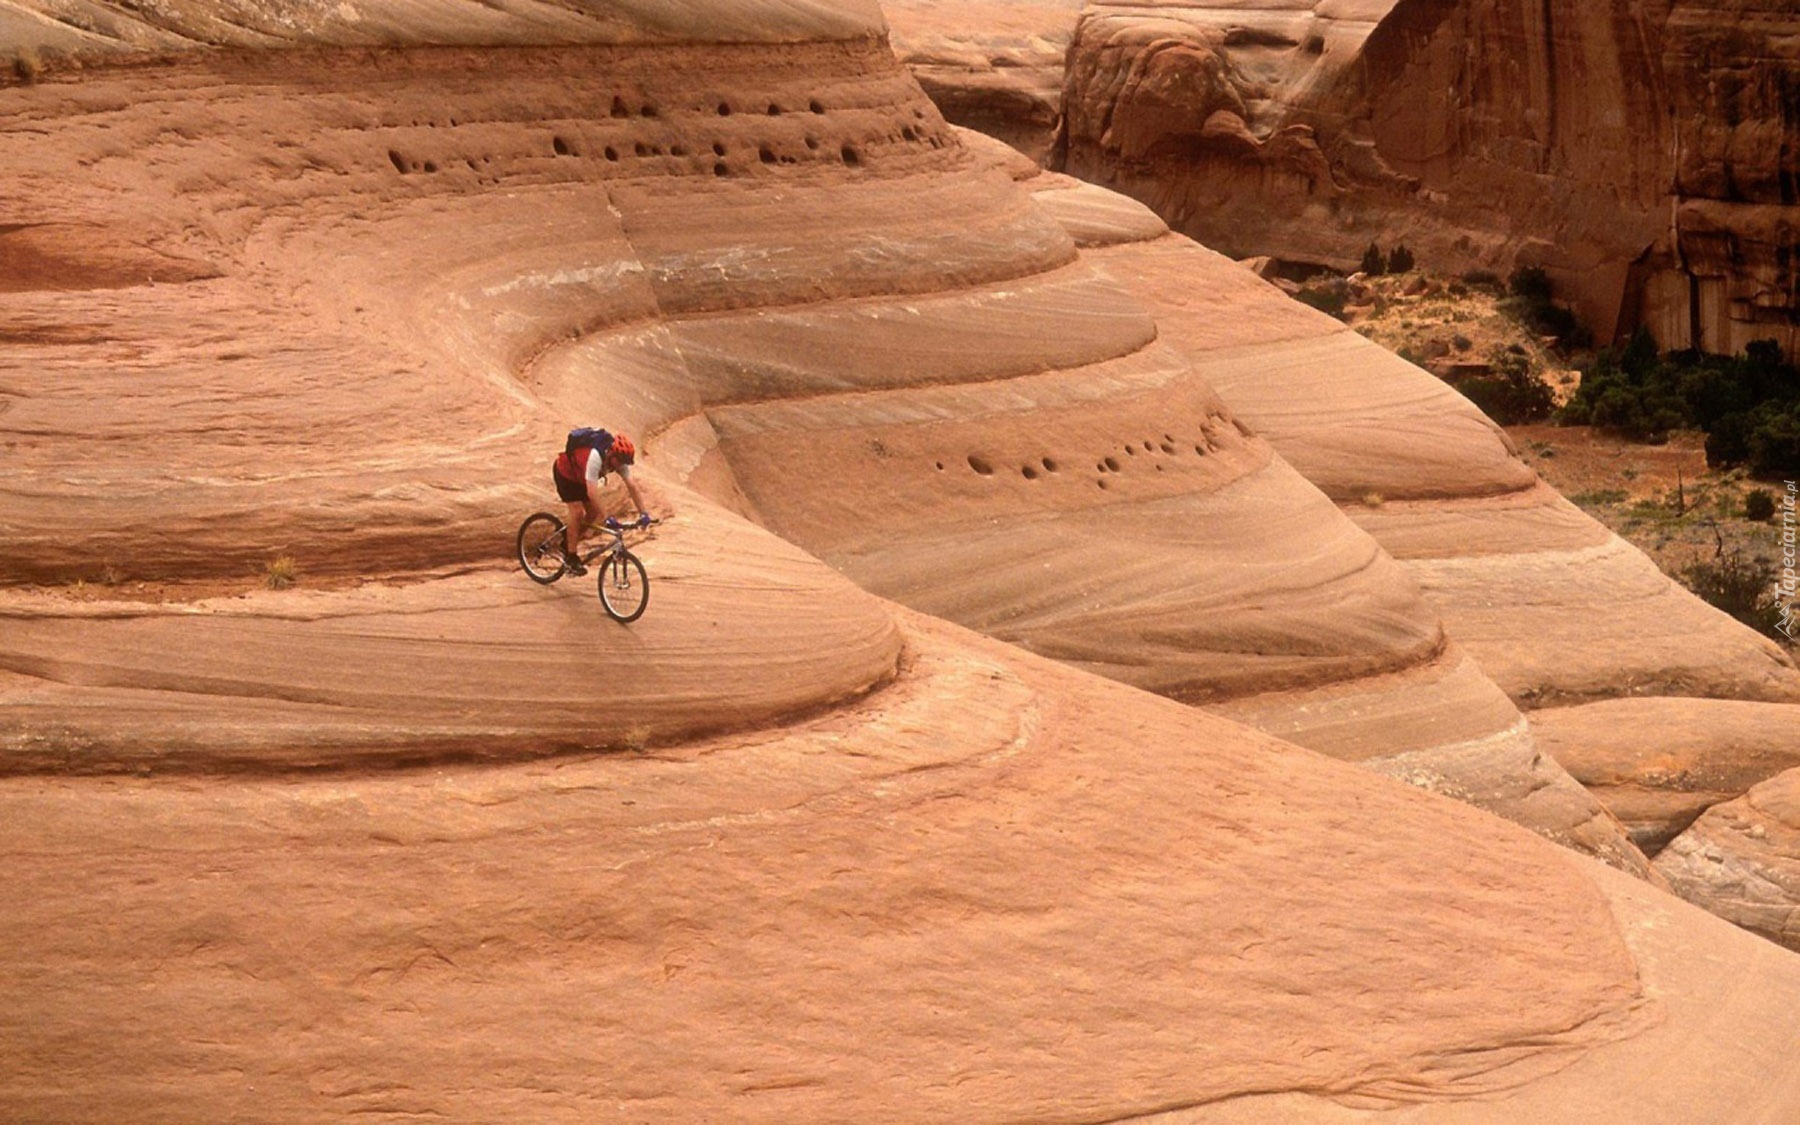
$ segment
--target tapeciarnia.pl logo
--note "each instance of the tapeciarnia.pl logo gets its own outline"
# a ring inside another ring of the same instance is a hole
[[[1786,493],[1782,501],[1782,529],[1781,536],[1783,568],[1778,588],[1779,617],[1776,628],[1791,641],[1795,640],[1794,604],[1797,591],[1796,562],[1796,481],[1785,481]]]

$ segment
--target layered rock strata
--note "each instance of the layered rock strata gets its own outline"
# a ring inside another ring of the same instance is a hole
[[[245,575],[282,550],[315,577],[463,565],[489,556],[542,495],[542,455],[568,418],[596,418],[654,439],[675,477],[836,565],[869,589],[1135,685],[1194,702],[1262,695],[1280,712],[1307,711],[1294,691],[1355,695],[1358,736],[1345,735],[1340,702],[1328,737],[1281,731],[1341,757],[1406,761],[1403,773],[1647,874],[1619,827],[1554,764],[1533,754],[1517,713],[1446,638],[1409,576],[1234,416],[1129,287],[1085,261],[1081,248],[1165,230],[1117,197],[1071,188],[1047,208],[1013,187],[1011,172],[967,151],[875,39],[761,45],[518,48],[466,50],[185,57],[118,75],[119,96],[59,78],[18,90],[26,119],[58,122],[61,144],[30,159],[21,189],[145,258],[191,263],[186,275],[90,274],[85,244],[68,241],[9,297],[31,329],[21,379],[5,561],[16,578],[119,582]],[[533,707],[500,705],[548,666],[514,658],[467,672],[496,705],[447,723],[381,664],[323,658],[367,600],[323,594],[303,629],[263,622],[261,605],[90,611],[19,599],[0,667],[56,685],[154,692],[138,711],[65,708],[66,690],[23,712],[15,744],[55,756],[59,729],[98,770],[179,742],[204,760],[233,751],[188,736],[140,741],[160,706],[182,716],[193,693],[223,697],[249,727],[292,730],[297,702],[338,715],[296,759],[527,753],[664,736],[759,719],[866,688],[892,668],[894,639],[855,607],[796,652],[854,654],[803,689],[728,691],[715,707],[661,706],[689,681],[648,684],[623,715],[567,733],[557,709],[577,704],[593,682],[522,691]],[[447,638],[544,635],[553,662],[568,624],[515,611],[516,597],[467,580],[448,619],[441,587],[409,592],[396,652],[430,626]],[[670,526],[658,541],[679,575],[716,542],[750,542],[702,523]],[[208,654],[270,644],[277,635],[302,672],[216,669]],[[805,575],[720,631],[722,659],[765,620],[819,580]],[[90,655],[95,618],[139,651],[189,652],[193,668]],[[190,98],[208,98],[219,123],[198,140],[173,115]],[[73,560],[66,547],[71,513],[93,530]],[[71,453],[103,440],[111,456],[93,463]]]
[[[1654,697],[1617,699],[1580,706],[1533,711],[1530,719],[1539,744],[1620,818],[1642,850],[1653,856],[1706,810],[1740,797],[1758,783],[1800,766],[1800,740],[1795,733],[1796,709],[1790,705],[1728,700],[1700,700]]]
[[[1333,319],[1305,311],[1239,267],[1182,239],[1155,240],[1089,225],[1091,243],[1115,248],[1094,254],[1156,314],[1160,338],[1184,349],[1233,407],[1413,573],[1454,639],[1513,701],[1545,719],[1552,739],[1535,743],[1598,789],[1641,847],[1659,849],[1705,807],[1732,798],[1791,764],[1800,688],[1792,662],[1778,647],[1704,604],[1657,570],[1648,558],[1555,494],[1516,460],[1507,437],[1438,380],[1355,336]],[[1540,760],[1525,722],[1425,754],[1394,753],[1393,731],[1421,718],[1420,700],[1434,700],[1430,721],[1442,740],[1447,699],[1465,719],[1483,712],[1466,691],[1488,676],[1445,676],[1441,669],[1428,690],[1345,691],[1332,701],[1288,695],[1234,702],[1219,710],[1328,753],[1360,759],[1410,781],[1463,797],[1527,823],[1568,822],[1580,806],[1555,788],[1518,787]],[[1790,909],[1779,862],[1765,872],[1744,856],[1736,868],[1759,873],[1763,917]],[[1689,873],[1682,883],[1704,906],[1728,899]],[[1198,316],[1230,300],[1232,316]],[[1197,277],[1218,278],[1194,295]]]

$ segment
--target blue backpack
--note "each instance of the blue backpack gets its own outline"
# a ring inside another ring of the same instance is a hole
[[[581,447],[592,447],[603,454],[613,443],[613,437],[608,431],[599,428],[579,427],[569,431],[564,453],[571,454]]]

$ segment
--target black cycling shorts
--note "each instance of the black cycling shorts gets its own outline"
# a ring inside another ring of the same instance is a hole
[[[584,503],[587,498],[587,488],[585,480],[578,482],[572,482],[553,469],[553,477],[559,498],[566,503]]]

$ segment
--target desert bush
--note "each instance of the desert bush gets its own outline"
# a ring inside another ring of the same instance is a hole
[[[1512,297],[1501,306],[1515,319],[1538,335],[1554,338],[1557,347],[1564,351],[1592,346],[1591,335],[1579,322],[1571,310],[1555,303],[1552,283],[1545,271],[1537,267],[1519,267],[1510,276],[1507,288]]]
[[[1773,494],[1764,489],[1754,489],[1746,495],[1743,508],[1744,518],[1752,521],[1763,522],[1771,519],[1775,511],[1775,500]]]
[[[1722,553],[1713,559],[1693,563],[1683,569],[1679,577],[1684,585],[1703,600],[1770,638],[1785,639],[1776,626],[1781,619],[1781,610],[1772,569],[1753,561],[1745,562],[1738,551]]]
[[[1305,287],[1295,294],[1295,299],[1329,315],[1342,319],[1347,300],[1347,292],[1342,287]]]
[[[1531,266],[1522,266],[1515,269],[1508,278],[1507,287],[1508,292],[1529,302],[1549,302],[1553,295],[1553,286],[1547,274],[1541,267]]]
[[[299,571],[296,561],[291,556],[281,555],[270,561],[265,568],[265,585],[272,590],[288,589],[298,581]]]
[[[1573,503],[1582,508],[1598,507],[1615,504],[1623,504],[1628,498],[1628,493],[1622,489],[1598,489],[1575,494],[1567,498]]]
[[[1489,374],[1458,378],[1452,384],[1494,421],[1507,425],[1524,424],[1548,418],[1554,405],[1554,392],[1538,378],[1529,357],[1504,349],[1495,349],[1489,356]]]
[[[1414,268],[1416,263],[1414,256],[1404,244],[1399,244],[1391,251],[1386,260],[1386,268],[1388,273],[1397,274],[1409,272]],[[1372,243],[1370,250],[1375,249]]]

